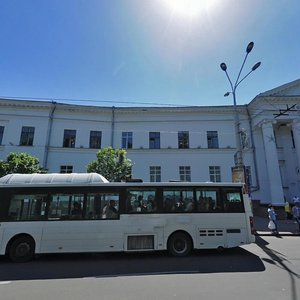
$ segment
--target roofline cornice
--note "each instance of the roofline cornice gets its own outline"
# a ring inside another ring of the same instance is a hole
[[[0,99],[0,106],[3,106],[16,108],[20,107],[24,108],[39,109],[49,109],[55,105],[56,107],[56,111],[67,111],[78,112],[82,111],[87,112],[109,112],[113,111],[112,110],[116,113],[122,113],[126,114],[133,113],[171,113],[169,112],[178,113],[188,112],[211,113],[232,113],[233,109],[233,105],[219,106],[190,106],[166,107],[168,106],[160,107],[119,107],[111,106],[113,107],[99,106],[90,106],[73,104],[69,104],[61,103],[53,101],[39,101],[27,100],[5,99]],[[246,105],[237,105],[237,109],[242,113],[246,109]]]

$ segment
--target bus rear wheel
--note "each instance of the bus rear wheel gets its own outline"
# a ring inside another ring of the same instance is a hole
[[[190,237],[186,234],[182,232],[176,232],[178,233],[174,233],[170,238],[168,242],[168,249],[169,253],[173,256],[180,257],[186,256],[191,253],[192,247],[192,242]]]
[[[35,254],[35,247],[34,242],[32,238],[27,236],[17,237],[9,246],[8,255],[12,262],[27,262],[33,259]]]

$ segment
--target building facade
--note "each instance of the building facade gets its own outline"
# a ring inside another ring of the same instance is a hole
[[[233,106],[177,107],[103,107],[65,104],[53,102],[0,99],[0,159],[4,160],[10,152],[26,152],[38,158],[42,166],[52,173],[85,172],[89,162],[96,159],[96,151],[109,146],[127,149],[127,157],[133,161],[132,173],[134,178],[140,178],[146,181],[165,181],[174,180],[197,181],[232,181],[232,168],[235,164],[236,144]],[[252,198],[259,200],[263,203],[284,204],[284,198],[290,199],[295,195],[300,195],[300,79],[267,92],[259,94],[247,105],[237,105],[240,122],[244,164]]]

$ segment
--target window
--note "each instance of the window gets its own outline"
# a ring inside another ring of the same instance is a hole
[[[65,219],[82,219],[82,210],[83,206],[84,196],[83,194],[53,194],[52,196],[51,194],[50,205],[48,215],[48,219],[52,220]]]
[[[180,181],[186,181],[190,182],[191,180],[191,167],[189,166],[180,166],[179,169]]]
[[[218,132],[216,131],[207,131],[207,140],[208,148],[219,148],[218,139]]]
[[[215,188],[207,188],[203,187],[205,188],[197,188],[196,191],[197,207],[197,211],[202,212],[222,212],[223,209],[220,194],[219,189]]]
[[[0,126],[0,146],[2,143],[4,131],[4,126]]]
[[[100,149],[101,147],[101,142],[102,132],[100,131],[90,131],[90,135],[89,148],[96,149]]]
[[[156,191],[151,189],[129,189],[127,190],[126,205],[126,212],[131,213],[152,213],[157,212],[158,208],[155,196]]]
[[[149,132],[149,148],[152,149],[160,149],[160,132]]]
[[[133,136],[132,132],[122,132],[122,148],[125,149],[132,149],[132,140]]]
[[[20,140],[20,146],[32,146],[33,144],[34,134],[35,128],[33,127],[29,127],[23,126],[22,129]]]
[[[182,131],[178,132],[178,148],[181,149],[188,149],[189,147],[189,132],[185,131]]]
[[[194,194],[193,190],[181,189],[167,189],[163,191],[163,211],[167,213],[176,212],[191,212],[195,211],[195,203]]]
[[[209,166],[209,173],[210,181],[213,182],[221,182],[221,175],[220,166]]]
[[[244,212],[244,207],[243,203],[242,196],[239,189],[229,188],[225,188],[224,191],[224,200],[223,198],[224,204],[224,211],[227,212]]]
[[[70,148],[75,148],[76,132],[76,130],[70,130],[66,129],[64,130],[63,147]]]
[[[86,213],[85,218],[86,219],[115,219],[119,218],[119,194],[111,193],[100,193],[94,194],[92,193],[87,195]]]
[[[15,195],[11,198],[9,210],[9,220],[17,221],[34,220],[40,220],[44,218],[45,214],[45,209],[47,201],[47,195],[40,194],[42,195],[36,194],[38,195]]]
[[[159,166],[150,166],[150,182],[161,182],[161,167]]]
[[[73,166],[69,165],[63,165],[61,166],[60,167],[60,173],[72,173],[73,171]]]

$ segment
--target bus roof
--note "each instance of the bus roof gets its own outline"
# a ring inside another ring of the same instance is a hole
[[[132,187],[153,186],[151,187],[160,186],[181,187],[204,186],[208,187],[211,186],[242,186],[242,183],[222,182],[181,182],[183,181],[175,182],[109,182],[106,178],[101,175],[97,173],[71,173],[67,174],[55,173],[50,173],[48,174],[10,174],[0,178],[0,188],[19,187],[34,187],[67,186],[87,186],[85,185],[94,186],[104,186],[125,186]]]
[[[72,173],[68,174],[54,173],[50,173],[48,174],[9,174],[1,178],[0,179],[0,186],[11,186],[34,185],[49,185],[47,184],[56,185],[66,185],[87,184],[92,184],[107,183],[109,182],[106,178],[101,175],[97,173]]]

